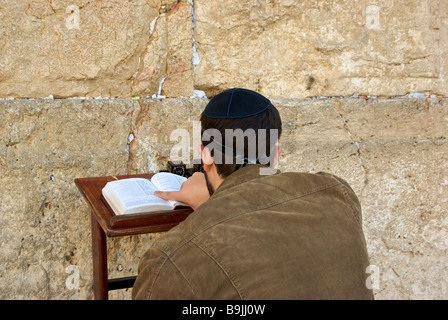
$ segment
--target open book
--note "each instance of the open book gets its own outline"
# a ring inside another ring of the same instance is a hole
[[[160,172],[152,176],[151,180],[143,178],[130,178],[108,182],[102,190],[102,195],[116,215],[141,213],[168,210],[172,210],[178,206],[189,206],[183,203],[175,201],[167,201],[154,195],[154,191],[176,191],[180,190],[182,183],[188,179],[181,176],[170,173]]]

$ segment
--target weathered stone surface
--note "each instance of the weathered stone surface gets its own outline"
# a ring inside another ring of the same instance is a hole
[[[25,101],[2,102],[0,106],[2,116],[0,120],[0,173],[2,205],[0,210],[1,228],[0,235],[2,268],[0,272],[1,297],[11,299],[44,299],[91,298],[91,275],[90,226],[89,211],[72,181],[77,177],[104,175],[126,172],[127,155],[126,146],[130,124],[129,120],[133,107],[133,102],[125,101],[35,100]],[[71,265],[78,266],[80,273],[80,290],[68,290],[65,284],[68,275],[65,269]]]
[[[164,169],[172,148],[178,143],[178,136],[171,134],[177,129],[185,129],[193,139],[193,120],[197,120],[208,99],[180,99],[102,100],[31,100],[0,101],[0,195],[2,199],[0,210],[0,256],[2,267],[0,271],[0,299],[92,299],[92,273],[89,210],[72,181],[77,177],[146,172]],[[284,125],[280,166],[281,171],[331,172],[347,180],[359,196],[363,209],[364,228],[372,264],[378,267],[380,279],[375,295],[377,299],[446,299],[448,282],[445,272],[448,265],[447,250],[448,173],[445,165],[448,155],[446,128],[448,117],[448,99],[377,99],[366,101],[362,99],[345,99],[301,100],[271,99],[280,111]],[[111,277],[135,275],[139,258],[157,235],[108,239],[109,273]],[[71,289],[65,284],[71,275],[70,266],[78,267],[80,276],[79,289]],[[112,292],[111,299],[129,299],[131,290]],[[134,136],[127,151],[130,134]]]
[[[271,97],[290,98],[317,96],[349,96],[355,94],[380,95],[388,96],[404,95],[410,92],[429,91],[441,94],[447,93],[448,33],[448,3],[442,0],[422,1],[396,1],[392,0],[358,1],[339,0],[335,1],[243,1],[196,0],[194,36],[201,62],[195,68],[195,87],[204,90],[211,95],[227,87],[241,86],[256,90]]]
[[[172,97],[193,96],[193,71],[191,62],[192,58],[192,37],[191,4],[184,2],[175,3],[173,4],[166,4],[164,9],[161,8],[160,14],[152,20],[150,33],[152,32],[148,45],[142,59],[141,64],[132,89],[132,96],[151,96],[160,92],[161,95]]]
[[[187,141],[189,155],[184,163],[192,167],[194,153],[193,136],[193,121],[198,121],[201,113],[208,101],[207,99],[194,99],[184,98],[182,99],[147,99],[139,100],[137,109],[132,116],[132,133],[135,138],[130,146],[131,155],[128,165],[128,173],[131,174],[143,171],[155,171],[165,167],[170,158],[172,148],[184,140],[179,134],[187,133],[188,143]]]
[[[0,53],[0,97],[46,97],[50,95],[57,97],[126,97],[157,94],[160,82],[164,76],[167,82],[165,96],[191,96],[193,92],[191,69],[191,25],[190,4],[173,1],[158,1],[148,0],[126,1],[116,0],[112,1],[62,0],[53,1],[43,0],[12,1],[1,0],[0,5],[0,42],[2,46]],[[158,19],[155,27],[150,24]]]
[[[417,1],[374,0],[364,1],[335,0],[322,2],[312,1],[264,1],[172,0],[105,1],[71,0],[37,0],[15,1],[0,0],[0,97],[98,97],[121,97],[163,95],[170,97],[192,96],[194,88],[206,91],[209,96],[229,87],[239,86],[253,89],[274,98],[299,98],[315,96],[349,96],[355,94],[391,96],[402,95],[412,92],[431,92],[442,95],[447,95],[448,51],[448,4],[445,0]]]
[[[368,183],[361,198],[364,211],[364,223],[371,263],[379,267],[380,275],[377,297],[384,299],[448,299],[448,279],[445,272],[448,265],[447,255],[448,245],[447,239],[448,223],[446,215],[448,204],[446,195],[448,190],[448,171],[445,165],[448,153],[448,145],[446,137],[439,139],[385,140],[373,140],[363,143],[362,153],[367,171]]]

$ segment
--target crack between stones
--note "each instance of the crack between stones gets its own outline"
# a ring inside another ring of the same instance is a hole
[[[137,68],[137,69],[132,78],[131,91],[131,95],[132,95],[134,88],[135,82],[137,78],[140,73],[141,66],[142,62],[142,56],[145,56],[147,49],[145,49],[145,50],[139,57]]]
[[[198,53],[197,48],[197,44],[195,38],[195,25],[196,19],[194,13],[194,0],[188,0],[188,2],[191,6],[191,11],[192,31],[192,59],[191,61],[193,69],[197,68],[196,67],[200,62],[199,54]]]
[[[343,124],[343,127],[345,131],[356,148],[359,161],[364,175],[364,179],[362,188],[360,194],[360,196],[362,196],[365,189],[368,184],[368,180],[367,171],[361,152],[360,141],[356,140],[353,136],[347,122],[344,117],[342,113],[337,109],[337,107],[332,104],[332,107],[335,112],[341,120]]]
[[[142,101],[138,100],[133,103],[138,104],[138,109],[134,109],[131,115],[130,120],[130,126],[128,138],[126,145],[126,149],[128,153],[127,166],[127,171],[126,169],[127,174],[131,174],[135,173],[133,166],[135,158],[135,153],[132,145],[138,138],[140,128],[143,124],[146,118],[148,118],[153,103],[146,103]]]
[[[177,8],[179,3],[183,0],[177,0],[172,3],[168,5],[163,5],[159,7],[159,14],[151,21],[150,26],[148,42],[146,46],[144,51],[140,54],[136,71],[133,75],[131,79],[132,79],[130,89],[131,87],[131,96],[134,96],[135,83],[138,77],[144,68],[144,59],[148,51],[148,47],[152,40],[152,37],[154,33],[156,28],[157,22],[160,18],[169,14]],[[160,98],[158,97],[164,98],[164,96],[161,96],[161,91],[160,89],[162,85],[166,78],[166,74],[159,86],[159,92],[151,97],[156,98]]]

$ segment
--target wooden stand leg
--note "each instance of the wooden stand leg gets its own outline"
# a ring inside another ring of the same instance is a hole
[[[92,240],[92,247],[93,269],[93,282],[94,300],[108,300],[108,281],[107,258],[107,247],[106,236],[100,225],[97,221],[93,214],[91,214]]]

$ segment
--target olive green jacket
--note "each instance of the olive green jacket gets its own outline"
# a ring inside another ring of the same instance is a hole
[[[360,204],[352,189],[345,181],[330,174],[282,173],[271,175],[259,175],[260,165],[252,165],[240,169],[226,178],[209,200],[202,205],[183,222],[159,238],[143,256],[139,265],[139,273],[133,289],[133,299],[373,299],[372,291],[366,287],[366,269],[369,263],[363,231]]]

